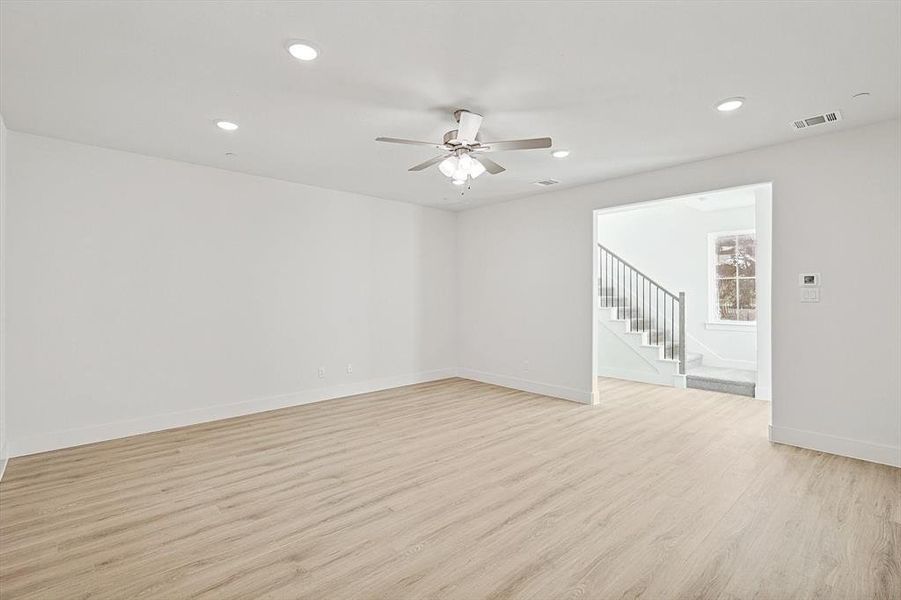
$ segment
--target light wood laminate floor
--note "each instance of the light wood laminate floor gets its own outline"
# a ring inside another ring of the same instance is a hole
[[[901,597],[901,470],[766,442],[769,404],[738,396],[602,380],[603,406],[592,407],[459,379],[451,379],[11,460],[0,488],[0,598],[310,598],[596,599],[621,598],[833,598],[846,600]]]

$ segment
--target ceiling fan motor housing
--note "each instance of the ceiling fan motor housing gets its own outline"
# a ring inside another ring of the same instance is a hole
[[[454,129],[449,131],[444,134],[443,139],[444,144],[459,145],[458,136],[458,130]]]
[[[478,142],[471,144],[464,144],[458,140],[459,130],[455,129],[456,130],[451,130],[445,133],[443,137],[443,144],[461,148],[471,149],[480,146]]]

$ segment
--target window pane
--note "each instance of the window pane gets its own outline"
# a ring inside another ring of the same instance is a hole
[[[737,243],[738,241],[736,260],[739,275],[743,277],[754,277],[756,272],[756,241],[754,235],[742,235],[737,238]]]
[[[736,279],[723,279],[717,281],[717,288],[718,310],[720,319],[725,320],[736,320],[737,316],[737,312]]]
[[[736,274],[735,257],[736,251],[736,238],[732,236],[716,238],[716,271],[717,277],[734,277]]]
[[[740,279],[738,282],[738,311],[737,320],[744,321],[756,321],[756,279]]]

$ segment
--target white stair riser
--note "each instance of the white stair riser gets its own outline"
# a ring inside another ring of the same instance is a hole
[[[679,375],[679,363],[677,359],[664,358],[664,347],[650,344],[648,332],[631,331],[629,321],[616,319],[613,310],[602,310],[599,314],[602,324],[622,340],[637,354],[658,372],[657,380],[647,382],[668,385],[679,385],[684,386],[684,381],[676,381],[685,379]]]

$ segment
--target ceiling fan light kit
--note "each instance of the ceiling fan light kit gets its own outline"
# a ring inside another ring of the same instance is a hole
[[[426,142],[396,138],[378,137],[375,141],[401,144],[427,146],[443,150],[445,153],[410,168],[409,171],[421,171],[437,164],[439,171],[457,185],[463,185],[469,179],[474,179],[487,172],[493,175],[506,171],[503,167],[484,155],[483,153],[518,150],[548,148],[553,144],[551,138],[537,138],[497,142],[482,142],[479,138],[479,130],[483,119],[481,115],[465,110],[456,110],[454,116],[458,123],[459,128],[446,132],[441,143]]]

